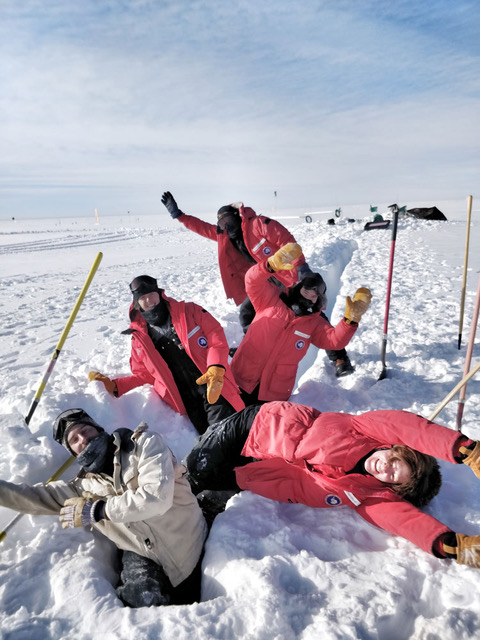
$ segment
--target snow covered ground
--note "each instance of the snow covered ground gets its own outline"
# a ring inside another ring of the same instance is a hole
[[[235,496],[215,522],[207,542],[203,568],[202,602],[191,606],[130,610],[115,599],[113,556],[109,543],[83,530],[63,531],[55,518],[25,516],[0,544],[0,636],[6,640],[111,639],[281,639],[444,640],[480,637],[480,571],[436,559],[406,541],[372,527],[347,508],[324,510],[277,503],[246,492]],[[133,427],[142,419],[163,435],[179,460],[188,452],[197,434],[187,419],[173,412],[146,386],[117,399],[110,397],[100,383],[86,384],[90,368],[109,375],[128,374],[129,339],[119,333],[128,326],[129,282],[140,273],[155,276],[170,296],[200,303],[222,323],[231,346],[242,339],[235,305],[225,299],[216,262],[216,244],[189,232],[162,212],[157,216],[89,219],[15,220],[0,222],[1,318],[0,423],[0,478],[18,482],[45,481],[66,459],[65,451],[51,440],[51,425],[59,411],[81,405],[106,428]],[[387,351],[388,378],[378,382],[391,236],[391,230],[363,231],[364,223],[372,218],[368,205],[346,208],[334,226],[318,215],[310,225],[299,218],[283,218],[302,246],[310,266],[323,274],[328,284],[329,312],[333,324],[343,315],[345,297],[362,285],[372,288],[373,302],[348,350],[357,372],[338,381],[324,353],[312,349],[303,361],[292,400],[328,411],[360,412],[386,408],[411,410],[428,417],[462,376],[480,268],[480,224],[474,199],[462,349],[457,349],[466,229],[466,201],[434,203],[447,215],[448,223],[399,219]],[[444,486],[427,510],[459,532],[480,535],[480,483],[468,468],[442,463]],[[100,250],[104,256],[29,427],[23,421],[95,256]],[[480,373],[468,386],[462,431],[480,439]],[[457,406],[456,397],[436,419],[455,429]],[[0,530],[13,518],[14,512],[0,508]],[[477,337],[472,366],[480,359]]]

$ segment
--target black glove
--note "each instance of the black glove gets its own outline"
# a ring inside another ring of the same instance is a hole
[[[176,219],[184,213],[180,211],[174,198],[172,194],[168,191],[163,193],[161,200],[169,212],[172,218]]]

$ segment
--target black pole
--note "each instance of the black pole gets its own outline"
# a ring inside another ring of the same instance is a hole
[[[390,257],[387,289],[386,306],[384,322],[383,336],[381,358],[382,366],[382,370],[379,377],[379,381],[387,377],[386,358],[386,352],[388,328],[388,323],[390,302],[393,270],[395,247],[399,210],[397,204],[387,207],[392,210],[393,216],[393,222]]]

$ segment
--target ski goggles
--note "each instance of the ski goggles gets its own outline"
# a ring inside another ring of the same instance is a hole
[[[53,439],[69,449],[67,442],[67,436],[72,427],[78,424],[85,424],[93,426],[100,431],[105,431],[102,427],[81,408],[74,408],[62,412],[56,419],[53,428]]]

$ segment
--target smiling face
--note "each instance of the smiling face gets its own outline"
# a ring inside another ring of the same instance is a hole
[[[148,311],[152,309],[158,305],[160,301],[160,296],[158,291],[153,291],[138,298],[138,303],[143,311]]]
[[[92,425],[79,423],[72,427],[68,432],[67,439],[68,445],[73,452],[77,455],[82,452],[90,441],[99,435],[99,431],[94,427]]]
[[[383,450],[378,450],[372,453],[367,459],[364,464],[365,470],[371,475],[382,482],[392,484],[402,484],[408,481],[412,474],[410,467],[405,461],[397,458],[390,448]]]

